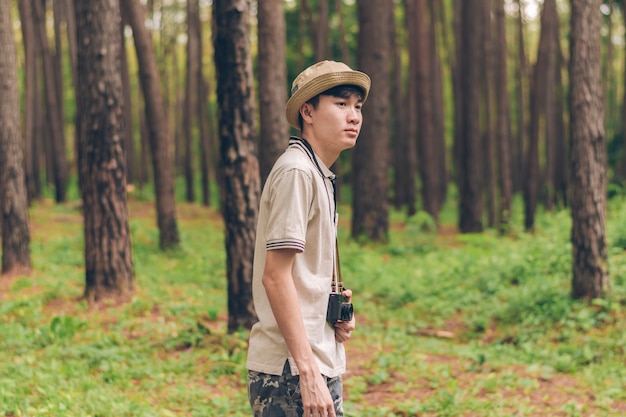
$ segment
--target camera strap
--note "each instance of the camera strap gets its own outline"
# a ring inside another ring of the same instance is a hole
[[[345,289],[343,283],[341,274],[339,254],[338,247],[338,242],[336,238],[335,247],[335,256],[333,268],[333,274],[331,286],[331,291],[333,292],[340,293]]]

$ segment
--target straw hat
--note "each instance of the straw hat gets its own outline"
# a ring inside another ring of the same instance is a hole
[[[345,64],[340,62],[325,60],[317,63],[309,67],[299,74],[292,83],[291,96],[286,105],[286,113],[287,121],[294,127],[299,128],[299,111],[302,105],[312,98],[329,89],[341,85],[354,85],[362,88],[364,92],[363,102],[365,102],[369,92],[371,82],[369,76],[362,72],[353,70]]]

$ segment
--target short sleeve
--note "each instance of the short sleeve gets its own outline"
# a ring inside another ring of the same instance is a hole
[[[268,222],[266,226],[266,246],[268,250],[291,248],[303,252],[306,243],[307,227],[309,222],[312,203],[314,197],[313,190],[313,179],[309,173],[299,169],[291,168],[277,176],[272,183],[269,196],[269,211]]]

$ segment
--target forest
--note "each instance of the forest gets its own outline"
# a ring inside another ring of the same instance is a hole
[[[618,416],[626,414],[626,320],[626,134],[626,13],[621,0],[124,0],[120,1],[0,0],[0,185],[2,274],[0,278],[0,349],[11,354],[0,367],[0,416],[209,415],[249,415],[244,375],[247,332],[256,320],[250,291],[259,196],[270,169],[296,131],[284,117],[292,81],[303,68],[322,59],[341,61],[371,76],[372,88],[363,110],[364,124],[355,150],[344,152],[332,168],[339,178],[339,242],[344,272],[356,295],[360,335],[348,349],[350,371],[345,383],[348,416]]]

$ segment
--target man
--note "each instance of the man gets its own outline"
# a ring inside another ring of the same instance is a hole
[[[341,374],[345,372],[346,362],[343,342],[349,340],[355,327],[354,318],[331,325],[326,319],[331,283],[335,269],[337,216],[334,189],[335,176],[329,169],[342,151],[355,146],[362,122],[361,108],[369,93],[370,77],[339,62],[322,61],[306,69],[295,78],[286,108],[287,122],[301,130],[301,137],[292,137],[286,150],[277,161],[269,175],[262,193],[257,230],[253,278],[253,298],[259,321],[251,330],[247,363],[249,400],[255,416],[292,416],[343,417]],[[352,295],[350,290],[342,290],[349,303]]]

